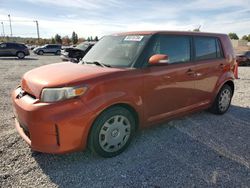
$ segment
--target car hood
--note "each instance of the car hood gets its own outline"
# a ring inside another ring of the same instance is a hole
[[[94,65],[85,65],[69,63],[59,63],[47,65],[34,69],[25,73],[22,79],[21,84],[22,89],[26,92],[38,98],[39,98],[41,92],[43,88],[58,87],[72,86],[84,83],[84,81],[102,76],[106,74],[109,74],[113,72],[121,71],[124,69],[112,68],[106,68]]]

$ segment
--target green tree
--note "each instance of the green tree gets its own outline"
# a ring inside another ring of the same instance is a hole
[[[233,39],[238,40],[239,38],[236,33],[229,33],[228,35],[230,39]]]
[[[90,40],[91,41],[93,41],[93,37],[91,35]]]
[[[60,35],[58,34],[56,34],[55,37],[55,42],[61,44],[62,43],[62,39]]]
[[[96,37],[95,35],[94,41],[98,41],[99,40],[97,35]]]
[[[90,42],[90,37],[89,38],[88,36],[87,41]]]
[[[250,43],[250,34],[248,34],[248,40]]]
[[[57,43],[56,42],[54,37],[52,37],[51,42],[53,44]]]
[[[78,36],[73,30],[71,41],[72,39],[72,43],[75,44],[78,42]]]
[[[196,32],[200,32],[200,30],[201,29],[197,28],[192,31]]]
[[[62,43],[65,45],[69,45],[71,41],[68,36],[66,36],[62,38]]]
[[[248,42],[248,36],[246,35],[245,34],[242,38],[242,40],[247,40]]]

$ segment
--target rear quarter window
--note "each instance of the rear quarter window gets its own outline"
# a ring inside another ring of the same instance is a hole
[[[218,39],[214,37],[194,37],[195,53],[195,60],[206,60],[211,59],[222,58],[223,57],[223,53],[222,50],[221,45]]]

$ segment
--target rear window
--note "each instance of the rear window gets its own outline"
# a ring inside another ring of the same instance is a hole
[[[213,37],[196,37],[194,38],[195,50],[195,59],[198,60],[205,60],[219,58],[223,57],[222,50],[221,51],[221,46],[218,39]]]

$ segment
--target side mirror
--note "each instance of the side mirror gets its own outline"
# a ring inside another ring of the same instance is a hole
[[[168,60],[168,55],[162,54],[156,54],[152,56],[151,56],[149,60],[149,65],[167,65],[169,61]]]

